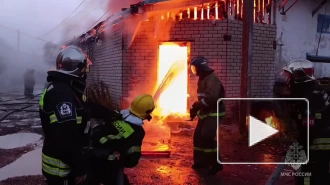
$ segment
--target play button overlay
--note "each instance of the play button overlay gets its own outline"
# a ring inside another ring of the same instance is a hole
[[[257,119],[252,116],[249,116],[249,147],[250,147],[270,137],[279,132],[278,130],[267,124]]]
[[[221,112],[224,104],[226,108],[225,116],[218,117],[217,139],[217,161],[221,164],[231,164],[256,165],[260,164],[267,165],[276,165],[281,164],[286,165],[290,164],[295,165],[307,164],[309,157],[309,124],[306,124],[307,129],[298,134],[294,134],[299,123],[294,121],[298,115],[292,113],[292,106],[299,104],[299,109],[304,111],[300,113],[300,120],[307,123],[315,119],[315,115],[309,111],[309,100],[302,98],[223,98],[218,100],[218,112]],[[247,111],[246,114],[241,112],[242,108]],[[302,138],[306,138],[306,141],[301,141]],[[206,128],[203,132],[207,135]],[[303,136],[298,139],[298,135]],[[211,145],[204,145],[206,146],[211,147]]]

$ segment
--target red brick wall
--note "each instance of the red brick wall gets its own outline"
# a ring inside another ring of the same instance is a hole
[[[117,71],[105,74],[104,69],[112,65],[108,61],[112,61],[114,66],[120,63],[120,55],[122,58],[122,68],[118,67],[114,70],[122,69],[122,97],[128,104],[135,95],[142,93],[154,93],[157,75],[158,45],[160,41],[186,41],[190,42],[190,58],[201,55],[207,57],[210,65],[223,83],[226,91],[226,97],[240,97],[240,73],[242,46],[242,22],[238,21],[219,21],[213,22],[209,20],[202,21],[184,20],[182,21],[169,23],[164,21],[159,28],[160,32],[156,38],[154,37],[155,33],[156,23],[152,21],[143,22],[137,33],[136,37],[131,47],[127,49],[127,36],[124,36],[122,51],[122,55],[116,52],[115,57],[103,46],[95,47],[94,51],[94,63],[101,61],[98,65],[104,65],[97,72],[101,79],[111,84],[121,84],[114,80],[121,72]],[[275,40],[275,27],[270,25],[255,25],[253,41],[253,58],[254,62],[252,68],[252,95],[259,97],[271,97],[274,78],[274,61],[275,53],[272,49],[272,41]],[[198,78],[190,74],[188,92],[190,96],[189,100],[192,104],[196,99],[197,82]],[[102,44],[109,48],[116,47],[115,51],[120,51],[119,42],[113,42],[121,35],[117,32],[117,36],[111,36],[111,41],[104,41],[110,44]],[[232,36],[231,41],[224,41],[224,35],[228,33]],[[120,88],[114,90],[116,97],[120,98],[119,92]],[[227,104],[228,112],[233,104]]]

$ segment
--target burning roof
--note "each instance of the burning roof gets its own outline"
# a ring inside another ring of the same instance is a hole
[[[197,5],[209,4],[211,0],[146,0],[136,4],[132,4],[129,8],[124,8],[119,12],[112,15],[105,20],[100,22],[96,25],[90,30],[78,37],[71,40],[66,43],[66,45],[88,43],[92,41],[95,41],[102,36],[102,34],[105,30],[105,29],[121,22],[133,15],[140,14],[165,11],[170,9],[173,10],[177,9],[177,13],[183,9],[189,7]],[[211,5],[215,7],[215,2]],[[218,2],[226,2],[222,0]]]

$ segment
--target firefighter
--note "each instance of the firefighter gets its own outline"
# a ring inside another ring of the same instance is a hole
[[[330,184],[330,108],[330,96],[329,80],[326,85],[322,85],[320,80],[314,78],[314,67],[311,61],[305,60],[298,60],[293,62],[292,62],[287,66],[283,68],[282,75],[286,77],[286,82],[289,86],[292,98],[306,98],[309,102],[309,110],[307,110],[307,105],[304,101],[295,102],[294,105],[295,109],[293,114],[291,114],[294,120],[296,121],[298,130],[298,143],[303,146],[304,151],[307,152],[307,141],[309,141],[309,160],[307,165],[302,165],[301,170],[303,172],[310,172],[312,176],[300,177],[296,177],[296,184],[299,185],[315,185],[326,185]],[[316,118],[313,120],[308,123],[302,119],[307,117],[307,113],[310,119]],[[306,131],[309,126],[309,133]]]
[[[225,114],[225,106],[223,102],[219,102],[219,112],[217,112],[217,102],[219,98],[225,98],[225,91],[221,81],[219,79],[214,73],[214,70],[209,67],[207,61],[205,57],[195,57],[190,64],[192,73],[199,77],[198,84],[197,92],[198,96],[198,101],[193,104],[190,109],[190,118],[194,120],[194,117],[198,116],[198,122],[194,134],[193,142],[194,146],[194,163],[192,167],[193,169],[204,168],[209,168],[209,175],[214,175],[223,169],[223,166],[217,162],[217,144],[216,140],[217,124]]]
[[[40,100],[40,107],[39,111],[44,135],[44,141],[42,151],[42,174],[46,177],[48,185],[70,185],[83,183],[87,177],[87,162],[84,156],[83,149],[85,145],[84,141],[84,132],[87,127],[88,114],[84,111],[83,102],[83,95],[86,85],[86,71],[87,73],[91,62],[81,49],[75,46],[69,46],[60,51],[56,60],[56,70],[52,71],[48,71],[47,81],[50,83],[44,92]]]
[[[145,134],[145,132],[142,126],[145,119],[149,121],[152,119],[151,114],[155,107],[154,101],[151,95],[143,94],[136,97],[132,102],[129,109],[119,111],[122,117],[122,118],[115,121],[107,121],[91,122],[92,132],[92,151],[91,166],[93,173],[94,181],[93,185],[98,185],[101,183],[104,185],[116,184],[120,181],[124,181],[124,185],[129,184],[127,176],[123,174],[123,168],[132,168],[137,165],[141,156],[141,147]]]
[[[24,95],[28,96],[32,96],[33,94],[35,84],[35,80],[34,71],[33,69],[27,69],[24,75]]]

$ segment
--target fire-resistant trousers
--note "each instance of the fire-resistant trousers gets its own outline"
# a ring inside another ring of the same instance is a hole
[[[310,148],[310,154],[309,161],[307,165],[302,165],[302,169],[301,172],[308,172],[307,176],[301,177],[297,177],[296,180],[296,185],[330,185],[330,138],[315,138]]]
[[[47,179],[46,177],[47,185],[75,185],[75,182],[73,177],[59,178],[61,177],[50,177],[52,178],[47,177]]]
[[[217,126],[217,119],[221,119],[216,116],[209,116],[202,119],[199,119],[195,130],[193,140],[194,150],[193,154],[194,164],[209,165],[217,165],[217,144],[216,140]]]
[[[100,159],[94,156],[93,156],[91,160],[91,167],[92,175],[91,173],[92,179],[89,184],[90,185],[100,185],[101,182],[104,185],[117,185],[119,181],[118,177],[119,178],[124,178],[123,181],[124,181],[124,185],[128,185],[130,184],[128,179],[126,175],[124,174],[119,174],[122,167],[119,167],[117,162],[104,160],[105,159]]]

